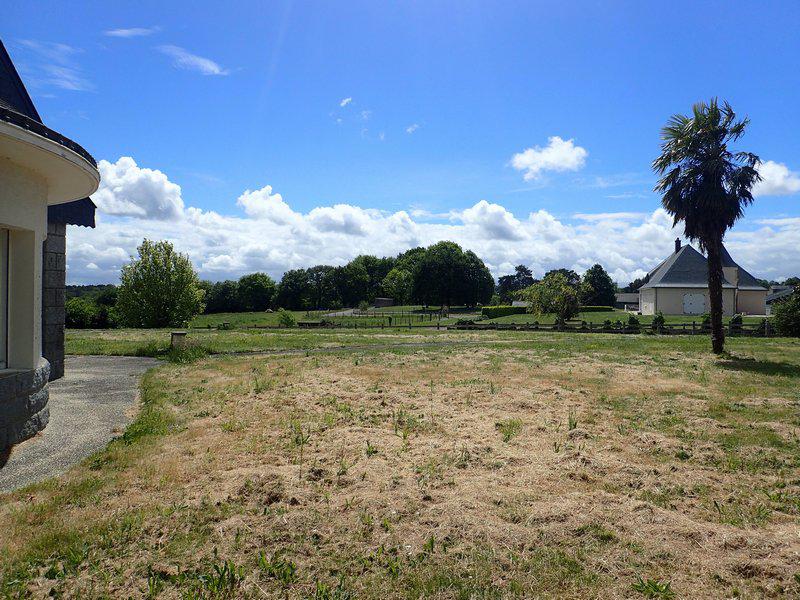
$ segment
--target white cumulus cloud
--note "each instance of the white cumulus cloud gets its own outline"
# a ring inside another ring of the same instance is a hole
[[[117,282],[120,269],[136,251],[143,238],[170,240],[179,251],[188,253],[201,277],[213,280],[238,277],[247,272],[264,271],[278,279],[285,270],[323,264],[340,265],[363,253],[389,257],[415,246],[426,246],[441,240],[451,240],[481,256],[495,277],[510,273],[516,264],[527,264],[538,277],[553,268],[566,267],[581,272],[598,261],[621,285],[645,274],[672,252],[673,241],[682,231],[673,229],[671,217],[661,208],[648,212],[580,213],[564,217],[539,208],[518,216],[502,204],[481,200],[444,214],[418,208],[391,212],[345,203],[316,207],[307,212],[297,210],[269,185],[244,192],[229,203],[230,211],[225,214],[184,205],[179,187],[160,171],[138,167],[133,159],[125,156],[114,163],[102,160],[100,164],[103,181],[101,190],[93,196],[99,207],[97,229],[70,227],[68,235],[68,278],[71,283]],[[800,226],[800,215],[743,219],[725,240],[734,259],[756,276],[778,279],[800,273]]]
[[[784,164],[769,160],[764,162],[757,168],[762,180],[757,182],[753,189],[753,196],[786,195],[791,195],[800,192],[800,174],[792,171]]]
[[[173,220],[180,217],[184,207],[180,186],[170,181],[162,171],[145,168],[140,168],[132,157],[120,157],[114,164],[102,159],[98,164],[101,177],[100,188],[92,197],[100,210],[107,215],[130,216],[158,220]]]
[[[345,97],[347,98],[343,98],[339,103],[340,108],[341,107],[345,107],[352,102],[353,98],[351,97]]]
[[[500,205],[481,200],[473,206],[461,212],[458,216],[465,224],[474,227],[479,235],[485,239],[506,240],[519,240],[524,239],[526,235],[519,222],[510,211]]]
[[[532,181],[538,179],[543,172],[550,171],[560,172],[565,171],[576,171],[583,167],[588,153],[584,148],[575,145],[573,139],[565,140],[558,136],[550,136],[548,140],[548,145],[544,147],[537,146],[526,149],[522,152],[514,154],[511,160],[511,165],[517,170],[524,172],[523,176],[526,181]]]
[[[173,45],[160,45],[158,50],[173,59],[173,65],[178,68],[195,71],[204,75],[221,76],[229,75],[230,71],[224,68],[219,64],[211,59],[194,54],[181,47]]]
[[[296,224],[301,217],[299,214],[294,212],[283,200],[281,195],[277,193],[272,194],[272,186],[267,185],[260,189],[254,191],[246,190],[237,200],[237,204],[243,208],[248,216],[259,219],[267,219],[278,225]]]

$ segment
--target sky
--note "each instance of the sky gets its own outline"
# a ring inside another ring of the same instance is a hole
[[[168,239],[190,256],[201,277],[216,281],[262,270],[277,278],[287,269],[346,262],[360,253],[390,255],[447,238],[475,251],[497,277],[524,263],[539,277],[549,268],[568,267],[580,272],[599,261],[620,285],[644,274],[667,256],[681,232],[661,208],[650,163],[659,154],[660,130],[672,113],[688,113],[695,102],[719,96],[752,121],[738,148],[756,153],[763,162],[755,201],[725,240],[734,259],[759,278],[778,279],[800,274],[800,49],[800,2],[478,2],[474,1],[232,2],[62,2],[5,0],[0,33],[45,123],[83,145],[98,160],[102,183],[93,198],[98,206],[97,229],[68,228],[68,283],[113,283],[143,238]]]

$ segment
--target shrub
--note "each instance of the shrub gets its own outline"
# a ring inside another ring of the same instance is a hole
[[[65,320],[65,324],[67,328],[93,328],[98,317],[99,311],[95,303],[88,299],[77,297],[66,300],[65,308],[66,313]]]
[[[731,318],[729,322],[730,328],[732,334],[741,332],[743,322],[741,314],[734,314]]]
[[[527,312],[526,307],[522,306],[500,305],[494,306],[483,306],[480,313],[485,317],[490,319],[519,314],[524,314]]]
[[[800,337],[800,293],[796,291],[791,296],[776,303],[773,310],[774,315],[772,319],[772,323],[777,333],[783,336],[796,337]]]
[[[659,310],[654,316],[651,323],[651,326],[654,331],[660,332],[664,328],[665,324],[665,319],[663,313]]]
[[[278,322],[280,326],[292,328],[297,326],[297,322],[293,314],[282,308],[278,310]]]
[[[638,318],[634,315],[630,314],[628,318],[628,326],[637,328],[640,326],[640,322]]]
[[[613,312],[614,308],[610,306],[580,306],[580,312],[584,313],[599,312]]]

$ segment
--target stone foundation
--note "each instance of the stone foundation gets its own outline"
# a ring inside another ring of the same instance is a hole
[[[49,410],[47,405],[49,397],[48,384],[50,373],[50,363],[43,358],[36,369],[27,371],[8,370],[0,373],[0,450],[32,437],[47,426],[49,418]]]

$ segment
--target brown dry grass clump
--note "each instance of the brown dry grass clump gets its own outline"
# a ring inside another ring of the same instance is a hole
[[[36,487],[0,502],[4,587],[8,593],[94,597],[484,598],[525,597],[789,597],[800,593],[798,395],[789,377],[730,369],[706,356],[677,355],[621,361],[608,352],[558,357],[542,349],[458,348],[450,349],[327,355],[207,359],[192,365],[164,367],[147,380],[145,391],[166,407],[162,434],[116,444],[58,482]]]

